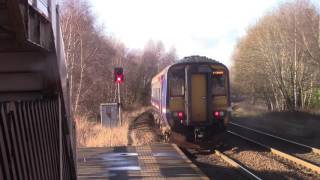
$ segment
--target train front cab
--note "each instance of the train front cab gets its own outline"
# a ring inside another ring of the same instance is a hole
[[[221,64],[206,63],[202,64],[194,63],[192,64],[177,64],[172,66],[168,71],[168,108],[170,111],[168,119],[174,131],[182,134],[187,137],[188,140],[206,139],[212,137],[216,134],[225,130],[227,125],[230,114],[228,108],[230,104],[229,95],[229,80],[227,68]]]

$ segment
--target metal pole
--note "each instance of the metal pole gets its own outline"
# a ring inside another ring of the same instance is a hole
[[[102,127],[102,117],[103,109],[101,103],[100,105],[100,124]]]
[[[58,100],[58,104],[59,112],[58,110],[59,116],[59,158],[60,170],[59,168],[60,176],[60,180],[64,179],[63,178],[63,159],[62,155],[63,157],[62,149],[63,151],[62,146],[62,109],[61,98],[59,94]]]
[[[118,111],[119,109],[118,114],[120,125],[122,125],[121,110],[121,105],[120,90],[120,84],[118,81],[117,85],[118,89]]]

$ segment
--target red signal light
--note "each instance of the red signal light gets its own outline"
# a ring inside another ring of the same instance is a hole
[[[118,83],[122,83],[123,81],[123,75],[117,75],[116,78],[116,82]]]
[[[114,69],[114,81],[117,83],[122,83],[124,81],[123,68],[119,67],[118,67]]]

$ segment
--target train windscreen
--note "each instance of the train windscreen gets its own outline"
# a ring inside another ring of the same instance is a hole
[[[184,96],[185,90],[185,76],[184,69],[178,69],[171,72],[171,76],[169,84],[170,88],[170,95],[171,97],[175,97]]]
[[[212,95],[215,96],[225,96],[226,94],[226,92],[225,75],[223,71],[216,71],[213,73],[212,82]]]

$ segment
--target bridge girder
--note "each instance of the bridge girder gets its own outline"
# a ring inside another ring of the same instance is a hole
[[[28,0],[21,1],[15,0],[0,0],[0,40],[8,40],[11,42],[7,44],[1,43],[0,46],[0,52],[3,51],[13,50],[20,51],[32,51],[36,49],[39,50],[50,51],[54,50],[54,36],[52,30],[52,26],[49,17],[34,5],[28,3]]]

